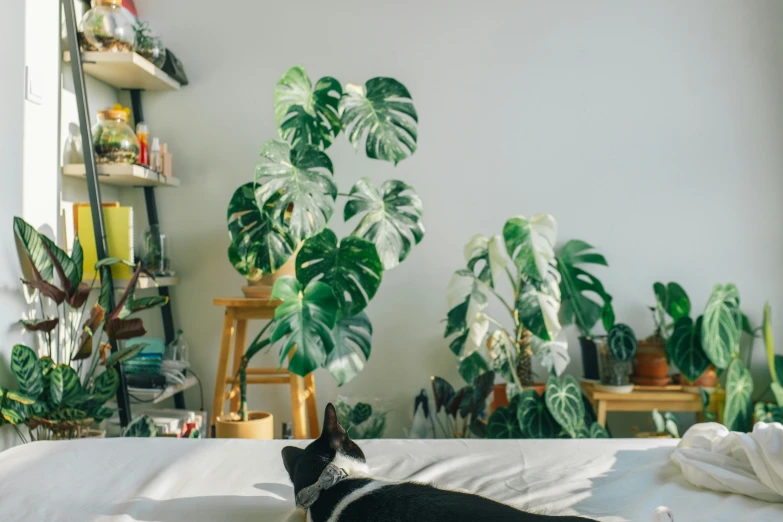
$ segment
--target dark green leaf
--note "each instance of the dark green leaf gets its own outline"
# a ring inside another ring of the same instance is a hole
[[[391,78],[378,77],[368,80],[365,86],[348,84],[339,106],[342,125],[351,144],[357,149],[366,136],[365,148],[368,158],[390,161],[395,164],[413,154],[416,149],[418,117],[410,95],[404,85]]]
[[[521,324],[535,336],[543,340],[552,340],[560,329],[558,320],[559,302],[555,296],[540,290],[532,283],[528,282],[524,284],[520,290],[515,306]]]
[[[578,266],[585,264],[608,265],[604,257],[598,253],[592,252],[593,246],[581,240],[570,240],[561,249],[557,258],[557,267],[561,276],[560,287],[562,299],[562,311],[565,324],[576,324],[584,334],[588,334],[599,319],[603,317],[602,311],[611,310],[610,299],[599,280]],[[599,299],[600,303],[595,300],[591,295]]]
[[[18,402],[12,401],[7,401],[0,410],[0,413],[6,421],[13,425],[23,424],[27,419],[29,412],[28,406]]]
[[[148,297],[136,298],[129,302],[127,308],[129,311],[128,315],[145,310],[161,307],[166,305],[169,300],[168,296],[146,296]]]
[[[16,237],[28,255],[32,265],[36,270],[41,279],[49,283],[53,283],[54,270],[49,257],[43,245],[40,234],[30,225],[21,218],[15,216],[14,221],[14,232]]]
[[[36,397],[29,396],[23,393],[11,390],[6,393],[6,397],[10,400],[20,403],[24,405],[33,405],[36,401]]]
[[[488,421],[486,433],[488,439],[516,439],[523,438],[517,418],[516,411],[511,410],[510,407],[499,407],[493,412]]]
[[[255,196],[255,183],[251,182],[238,187],[229,204],[227,212],[227,220],[230,239],[229,258],[237,271],[250,280],[256,280],[265,275],[274,273],[289,260],[296,247],[296,241],[284,228],[276,224],[267,210],[262,210],[258,207]],[[272,202],[277,200],[273,197]]]
[[[674,282],[670,282],[667,286],[666,291],[667,300],[666,301],[666,311],[671,317],[674,322],[678,321],[680,318],[690,316],[691,304],[688,296],[684,289],[678,284]]]
[[[109,400],[116,395],[120,382],[118,372],[113,368],[107,368],[105,371],[96,377],[91,392],[94,398],[99,401],[104,402]]]
[[[596,422],[591,424],[589,430],[590,438],[596,439],[601,438],[610,438],[609,434],[605,428]]]
[[[343,237],[338,246],[336,234],[327,228],[320,233],[306,240],[296,258],[296,270],[297,278],[304,286],[316,280],[329,286],[333,292],[343,317],[353,315],[362,311],[375,294],[381,283],[383,268],[374,245],[369,241],[353,236]]]
[[[549,411],[557,422],[572,438],[576,438],[577,433],[583,422],[585,412],[582,397],[582,390],[577,380],[568,374],[559,378],[550,377],[546,386],[545,401]]]
[[[147,345],[143,343],[139,343],[132,346],[123,348],[111,354],[106,361],[105,366],[107,368],[111,368],[115,365],[132,358],[139,354]]]
[[[634,331],[627,325],[618,322],[609,330],[607,342],[612,354],[616,360],[623,362],[627,362],[632,360],[637,350],[637,340]]]
[[[479,352],[474,352],[460,361],[458,368],[461,377],[467,382],[471,382],[479,376],[488,372],[489,368],[486,361]]]
[[[287,71],[283,77],[279,80],[275,89],[275,109],[276,123],[280,137],[295,146],[301,143],[312,145],[324,149],[328,148],[340,131],[339,106],[342,90],[340,83],[332,77],[321,78],[313,89],[310,80],[302,66],[295,66]]]
[[[699,378],[708,367],[710,362],[702,347],[700,334],[702,318],[698,319],[695,328],[691,317],[683,317],[676,322],[672,335],[667,342],[666,349],[670,359],[677,366],[688,381],[692,382]]]
[[[372,405],[360,402],[351,410],[350,417],[352,424],[360,424],[370,418],[372,414]]]
[[[750,371],[746,369],[740,359],[734,359],[730,364],[727,371],[726,386],[726,398],[723,423],[729,430],[734,431],[747,432],[751,427],[751,416],[752,406],[751,401],[753,390],[753,381]]]
[[[142,336],[146,334],[146,330],[143,325],[143,321],[137,318],[131,319],[110,319],[105,322],[105,331],[108,337],[113,340],[126,340]]]
[[[50,395],[53,402],[58,405],[71,406],[76,406],[80,400],[84,397],[83,389],[78,375],[72,367],[64,364],[60,364],[55,367],[50,376]]]
[[[75,266],[76,272],[73,279],[74,285],[78,286],[82,282],[83,276],[83,260],[84,258],[83,249],[79,238],[77,234],[74,238],[70,257]]]
[[[409,184],[396,180],[389,180],[384,183],[379,191],[368,178],[362,178],[352,188],[344,209],[345,222],[361,212],[366,212],[352,234],[374,243],[384,268],[388,270],[395,267],[406,258],[414,244],[418,244],[424,236],[424,228],[421,218],[423,212],[420,198]]]
[[[13,347],[11,359],[11,371],[15,376],[21,392],[26,395],[33,397],[38,397],[43,391],[44,380],[41,365],[35,352],[31,348],[18,344]]]
[[[759,402],[755,404],[754,410],[755,420],[757,422],[771,423],[776,422],[783,424],[783,407],[777,406],[770,404]]]
[[[269,211],[275,225],[287,230],[296,243],[321,231],[334,213],[334,201],[337,195],[337,187],[332,177],[333,169],[331,161],[325,153],[307,145],[301,145],[293,149],[285,141],[271,140],[264,144],[260,154],[263,160],[256,168],[255,180],[257,184],[255,194],[257,205],[261,208],[268,208],[267,204],[271,205]],[[286,209],[293,204],[290,217],[286,224]]]
[[[340,386],[351,380],[363,370],[365,361],[369,359],[371,348],[372,326],[368,317],[363,311],[358,314],[337,321],[332,332],[335,344],[331,352],[327,356],[325,367],[332,375]]]
[[[335,342],[332,333],[336,320],[338,305],[330,286],[315,280],[306,286],[303,292],[300,283],[289,275],[277,280],[273,288],[272,299],[278,299],[283,302],[276,308],[271,342],[275,343],[279,340],[284,339],[280,352],[281,365],[291,351],[296,347],[288,366],[289,371],[301,376],[305,376],[324,363],[328,354],[333,350]]]
[[[100,268],[101,276],[101,281],[100,294],[98,300],[98,304],[106,311],[110,310],[110,300],[113,292],[113,288],[107,276],[110,272],[110,268]]]
[[[455,395],[455,390],[446,380],[439,377],[432,377],[431,379],[432,383],[433,395],[435,403],[435,413],[439,412],[442,406],[445,406],[451,403]]]
[[[154,421],[146,415],[142,415],[132,420],[123,433],[122,437],[128,437],[149,438],[157,436],[157,427]]]
[[[710,361],[719,369],[725,369],[734,357],[739,354],[739,345],[741,330],[741,320],[739,306],[739,292],[733,284],[724,285],[716,285],[705,309],[701,333],[703,348]]]
[[[532,389],[525,389],[520,394],[517,405],[517,418],[522,436],[525,438],[541,439],[546,438],[555,438],[560,431],[560,427],[548,409],[544,398]]]

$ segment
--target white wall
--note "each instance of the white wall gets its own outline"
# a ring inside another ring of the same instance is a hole
[[[444,291],[452,271],[462,266],[462,245],[474,232],[497,233],[508,216],[548,211],[558,218],[562,240],[581,237],[599,247],[613,267],[600,275],[615,297],[619,320],[630,323],[642,337],[653,330],[646,308],[652,301],[651,285],[656,280],[681,282],[701,309],[714,283],[733,281],[740,287],[746,312],[758,323],[765,299],[782,311],[783,209],[779,203],[783,182],[783,39],[780,35],[783,3],[758,0],[575,1],[398,2],[236,1],[227,12],[216,12],[213,2],[138,0],[139,10],[183,61],[192,84],[175,93],[145,96],[145,110],[152,132],[170,143],[182,189],[158,192],[163,226],[170,237],[183,284],[173,292],[176,316],[192,343],[196,368],[212,391],[222,315],[211,303],[213,296],[238,295],[242,281],[226,259],[225,209],[235,187],[251,179],[260,144],[275,136],[272,100],[275,82],[291,65],[304,64],[313,79],[327,74],[355,84],[377,75],[394,76],[409,87],[420,115],[419,152],[396,167],[356,155],[342,138],[329,150],[342,192],[364,175],[378,182],[394,176],[414,184],[424,201],[427,236],[404,264],[384,276],[384,284],[368,310],[375,327],[373,354],[366,371],[340,391],[323,371],[316,377],[321,405],[341,392],[356,397],[380,396],[391,401],[395,425],[407,420],[413,397],[434,373],[457,381],[454,359],[441,337],[445,310]],[[278,422],[290,418],[286,390],[254,388],[251,407],[273,411]],[[578,346],[572,337],[572,373],[580,373]],[[780,318],[775,333],[783,339]]]

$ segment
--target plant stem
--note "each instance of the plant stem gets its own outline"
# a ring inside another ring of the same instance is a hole
[[[38,290],[38,297],[41,313],[42,315],[41,320],[46,319],[46,315],[44,311],[43,300],[40,290]],[[51,336],[51,331],[45,333],[47,340],[48,355],[51,359],[52,355]]]
[[[507,342],[504,343],[509,363],[509,366],[516,385],[518,386],[520,391],[522,390],[522,385],[518,375],[517,376],[516,367],[514,363],[515,359],[512,354],[510,350],[510,346],[512,345],[516,346],[508,335],[508,334],[505,330],[501,330],[506,337]],[[516,348],[519,349],[519,347]]]
[[[246,368],[246,361],[243,360],[239,370],[240,392],[240,411],[241,419],[244,423],[248,421],[247,389]]]
[[[489,287],[491,291],[505,307],[513,317],[514,314],[514,310],[506,301],[494,288],[490,287]]]

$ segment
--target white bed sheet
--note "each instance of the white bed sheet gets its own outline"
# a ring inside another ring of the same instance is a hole
[[[19,521],[64,522],[113,521],[196,522],[276,522],[286,520],[293,511],[293,491],[281,461],[280,450],[288,441],[137,439],[108,439],[61,442],[37,442],[0,453],[0,519],[4,522]],[[783,522],[783,506],[742,496],[699,490],[687,483],[669,457],[676,441],[615,439],[570,441],[400,440],[360,441],[374,475],[387,479],[425,481],[444,487],[472,491],[503,502],[532,509],[584,515],[608,522],[630,521],[649,522],[657,505],[671,507],[677,522]]]

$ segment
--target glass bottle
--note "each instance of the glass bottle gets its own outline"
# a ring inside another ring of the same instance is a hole
[[[189,362],[189,347],[187,342],[184,337],[182,329],[178,329],[176,337],[169,345],[166,350],[166,354],[172,356],[173,360],[185,362]]]
[[[133,51],[136,38],[136,34],[131,17],[122,9],[122,0],[94,0],[94,7],[84,15],[79,25],[80,44],[83,50],[90,51],[129,52]]]
[[[139,142],[134,131],[127,123],[128,114],[124,111],[111,109],[97,112],[98,123],[92,128],[93,138],[93,143],[96,154],[96,161],[100,164],[135,164],[139,151]]]

